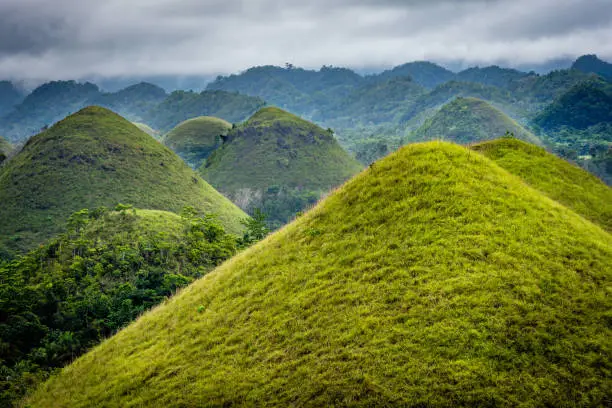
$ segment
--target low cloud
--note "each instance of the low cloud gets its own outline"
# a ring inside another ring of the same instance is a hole
[[[236,72],[254,65],[291,63],[315,69],[323,64],[359,68],[390,66],[413,60],[462,61],[470,65],[497,63],[515,66],[595,52],[605,59],[612,59],[612,2],[608,0],[488,0],[449,1],[349,0],[332,1],[228,0],[199,1],[195,0],[108,0],[104,2],[80,0],[3,0],[0,4],[0,78],[41,79],[61,79],[97,76],[200,75]]]

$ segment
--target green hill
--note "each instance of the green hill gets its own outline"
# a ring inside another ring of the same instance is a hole
[[[485,157],[460,146],[433,142],[408,146],[378,162],[339,189],[298,220],[228,262],[73,363],[39,389],[27,403],[33,407],[208,406],[603,406],[610,399],[609,376],[612,365],[609,286],[612,273],[612,235],[541,194]]]
[[[202,117],[194,118],[181,123],[170,132],[164,136],[163,140],[164,144],[173,150],[193,168],[198,168],[222,142],[221,138],[226,136],[232,128],[232,124],[224,120],[218,118],[202,116]]]
[[[586,171],[574,165],[547,152],[543,148],[510,138],[504,138],[497,140],[472,145],[471,148],[483,154],[511,173],[517,175],[534,188],[593,222],[598,224],[608,231],[612,233],[612,188],[608,187],[600,180]]]
[[[103,108],[88,107],[61,121],[46,131],[30,139],[21,152],[0,169],[0,201],[3,207],[0,217],[0,248],[4,246],[11,250],[22,250],[31,248],[58,232],[72,212],[85,208],[93,208],[104,205],[112,208],[118,203],[131,204],[140,208],[168,210],[178,212],[185,206],[190,205],[203,212],[217,214],[225,227],[233,233],[241,229],[240,219],[246,215],[223,197],[199,177],[174,153],[123,118]]]
[[[135,319],[142,313],[204,274],[236,252],[238,242],[236,237],[227,235],[217,221],[196,216],[188,208],[179,215],[162,211],[132,209],[121,206],[115,211],[101,208],[76,212],[69,218],[67,230],[36,249],[12,262],[0,265],[0,370],[0,406],[9,406],[53,370],[66,364]]]
[[[503,68],[495,65],[481,68],[477,67],[469,68],[460,72],[456,75],[456,80],[464,82],[478,83],[503,88],[507,88],[512,83],[534,74],[528,74],[515,69]]]
[[[230,132],[221,147],[214,151],[205,164],[199,170],[205,179],[240,207],[250,212],[259,207],[268,215],[271,225],[277,227],[288,221],[295,213],[316,202],[320,196],[358,172],[363,167],[343,150],[330,132],[283,110],[272,107],[261,109],[246,122]]]
[[[540,140],[502,112],[484,101],[474,98],[464,98],[460,97],[443,106],[432,118],[426,120],[421,127],[411,134],[410,139],[416,141],[442,139],[464,144],[497,138],[508,132],[512,133],[518,138],[532,143],[541,144]]]
[[[436,64],[426,61],[416,61],[397,66],[390,70],[385,71],[377,75],[372,76],[370,79],[377,80],[386,80],[391,78],[409,76],[417,83],[428,88],[433,88],[446,82],[451,81],[455,78],[455,74],[452,72]]]
[[[0,165],[6,159],[13,148],[11,144],[6,140],[4,138],[0,137]]]

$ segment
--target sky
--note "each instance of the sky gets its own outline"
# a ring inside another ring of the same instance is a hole
[[[351,67],[358,70],[390,67],[414,60],[428,60],[462,66],[488,65],[523,66],[560,58],[573,58],[585,54],[596,54],[609,62],[612,58],[612,0],[285,0],[0,0],[0,79],[75,79],[91,77],[151,76],[160,75],[213,75],[239,72],[251,66],[292,64],[307,68],[318,68],[324,65]]]

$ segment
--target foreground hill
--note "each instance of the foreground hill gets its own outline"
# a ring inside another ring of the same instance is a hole
[[[456,145],[434,142],[407,146],[364,171],[295,222],[234,258],[87,354],[40,388],[28,402],[32,407],[209,406],[255,405],[285,406],[602,406],[610,399],[609,373],[612,368],[609,317],[612,301],[607,293],[612,275],[612,235],[541,194],[483,156]]]
[[[437,139],[442,139],[460,143],[470,143],[497,138],[508,132],[512,133],[518,138],[532,143],[541,144],[540,140],[502,112],[484,101],[474,98],[464,98],[460,97],[445,105],[431,118],[426,120],[424,124],[411,135],[412,140],[419,141]]]
[[[252,211],[256,208],[261,208],[277,226],[286,222],[297,212],[314,203],[320,196],[358,172],[363,167],[341,148],[332,133],[296,116],[277,108],[264,108],[259,111],[246,122],[229,133],[224,144],[209,157],[205,165],[200,168],[200,172],[206,180],[245,210]]]
[[[0,137],[0,165],[5,160],[13,149],[12,145],[6,140],[4,138]]]
[[[4,203],[0,217],[0,248],[3,244],[13,250],[28,249],[58,232],[72,212],[82,209],[102,206],[113,207],[118,203],[131,204],[141,208],[166,210],[178,212],[185,206],[192,206],[200,211],[217,214],[225,227],[232,232],[240,231],[240,219],[246,215],[195,174],[178,156],[119,115],[100,107],[88,107],[58,123],[48,130],[30,139],[21,152],[0,169],[0,202]]]
[[[174,151],[193,168],[198,168],[222,142],[222,137],[226,136],[232,128],[232,124],[224,120],[212,117],[202,116],[203,117],[194,118],[181,123],[170,132],[164,136],[163,140],[164,144]]]
[[[596,177],[584,170],[547,152],[542,148],[509,137],[497,140],[472,145],[471,148],[483,154],[511,173],[517,175],[534,188],[602,227],[612,233],[612,189]]]

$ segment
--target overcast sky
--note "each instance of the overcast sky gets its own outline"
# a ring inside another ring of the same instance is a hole
[[[358,68],[391,66],[414,60],[463,61],[469,65],[496,63],[513,66],[543,62],[550,59],[593,53],[612,61],[612,0],[284,0],[0,0],[0,78],[43,79],[62,79],[98,76],[205,75],[237,72],[254,65],[282,65],[286,62],[309,68],[319,68],[322,64]]]

